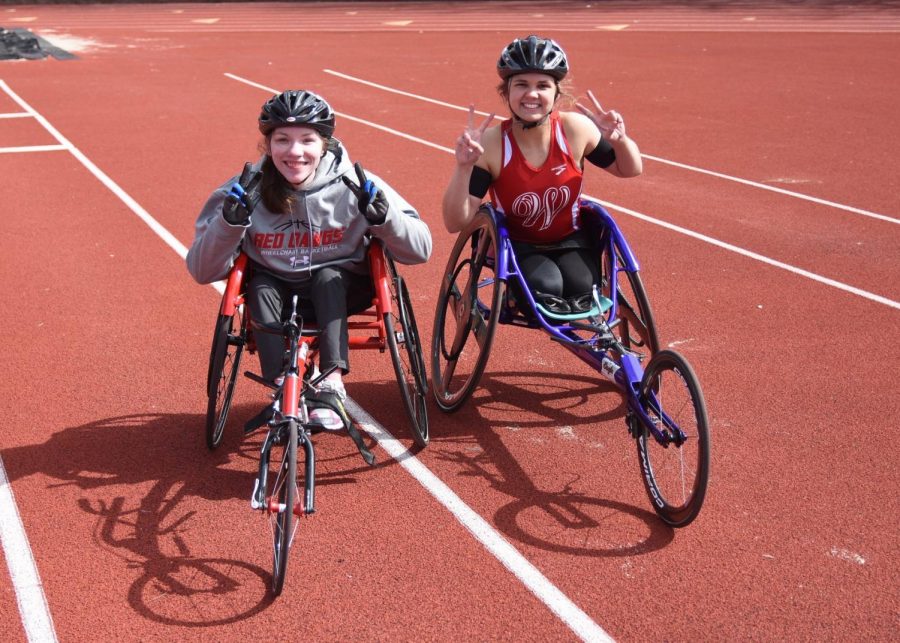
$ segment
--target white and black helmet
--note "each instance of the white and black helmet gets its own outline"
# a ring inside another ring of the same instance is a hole
[[[335,128],[335,115],[329,104],[322,98],[314,93],[302,90],[287,90],[273,97],[263,105],[259,118],[259,129],[262,134],[267,135],[276,128],[286,126],[305,126],[313,129],[326,138],[331,138]]]
[[[526,38],[516,39],[504,48],[497,63],[498,74],[505,80],[514,75],[533,72],[548,74],[559,82],[566,76],[569,70],[567,58],[565,52],[554,40],[542,38],[535,35],[531,35]]]

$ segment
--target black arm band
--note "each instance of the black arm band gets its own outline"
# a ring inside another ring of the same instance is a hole
[[[585,158],[594,165],[602,168],[606,168],[616,161],[616,156],[615,151],[606,139],[601,138],[598,144]]]
[[[482,198],[486,195],[493,180],[490,172],[478,166],[473,166],[472,172],[469,183],[469,195],[479,198]]]

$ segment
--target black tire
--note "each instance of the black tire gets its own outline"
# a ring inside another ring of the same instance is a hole
[[[613,265],[617,266],[617,292],[619,324],[613,327],[612,331],[624,346],[637,354],[640,359],[650,358],[659,351],[659,342],[655,319],[639,272],[625,270],[618,250],[611,256],[609,246],[605,244],[601,257],[601,294],[610,299],[610,284]]]
[[[217,448],[221,442],[231,405],[241,359],[246,342],[247,332],[247,319],[237,308],[233,316],[219,315],[217,320],[210,357],[207,386],[208,402],[205,431],[207,445],[210,450]]]
[[[293,420],[289,420],[282,430],[282,434],[278,443],[272,446],[270,457],[271,469],[268,480],[273,480],[271,487],[271,494],[267,494],[268,505],[266,509],[272,527],[273,545],[272,592],[277,596],[281,594],[284,585],[289,555],[294,536],[294,506],[298,497],[297,476],[297,454],[298,424]]]
[[[426,447],[429,441],[429,427],[426,402],[427,380],[425,363],[410,296],[405,281],[397,273],[393,262],[388,260],[392,305],[396,315],[385,313],[384,324],[395,373],[403,402],[411,423],[414,440],[421,447]]]
[[[710,440],[706,407],[699,382],[692,368],[683,356],[671,350],[665,350],[656,354],[648,364],[640,384],[639,397],[642,406],[654,421],[654,425],[664,430],[671,439],[672,433],[661,419],[661,412],[684,432],[685,440],[661,444],[634,412],[630,415],[631,431],[636,438],[638,455],[644,484],[654,509],[664,522],[673,527],[685,527],[697,517],[704,500],[708,483],[710,464]]]
[[[488,359],[506,290],[506,283],[495,278],[494,258],[498,255],[498,238],[495,224],[488,211],[480,210],[466,229],[458,235],[441,282],[432,338],[432,391],[439,408],[446,412],[455,411],[467,400],[477,386]]]

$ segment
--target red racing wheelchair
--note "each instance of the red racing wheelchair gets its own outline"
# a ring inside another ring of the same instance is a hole
[[[350,350],[365,349],[390,352],[402,399],[410,421],[414,440],[421,447],[428,446],[429,434],[426,401],[427,381],[421,343],[406,282],[398,272],[394,262],[377,239],[370,239],[368,258],[375,294],[371,308],[348,318]],[[210,450],[217,448],[221,442],[227,422],[242,357],[245,351],[255,353],[256,349],[248,310],[244,304],[244,293],[249,268],[247,256],[241,253],[236,260],[228,279],[215,327],[210,355],[207,384],[208,402],[206,421],[206,442]],[[310,341],[311,359],[316,355],[317,340]],[[250,378],[256,380],[253,374],[247,373]]]

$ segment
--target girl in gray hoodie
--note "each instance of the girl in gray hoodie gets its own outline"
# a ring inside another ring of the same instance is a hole
[[[258,120],[265,153],[256,164],[246,164],[243,172],[213,191],[196,221],[195,240],[186,257],[188,269],[198,283],[211,283],[227,276],[239,251],[248,254],[252,269],[246,297],[252,319],[263,324],[278,323],[293,295],[298,295],[301,316],[320,327],[320,370],[337,367],[322,384],[327,391],[344,398],[343,374],[349,371],[347,316],[370,307],[374,292],[366,258],[366,234],[380,239],[395,261],[405,264],[425,263],[432,249],[431,233],[414,208],[379,177],[365,173],[359,164],[352,166],[345,149],[333,135],[336,116],[326,101],[312,92],[290,89],[265,102]],[[284,348],[282,337],[260,331],[256,336],[263,378],[275,382],[281,374]],[[329,408],[315,408],[309,418],[334,431],[344,426],[338,415]]]

